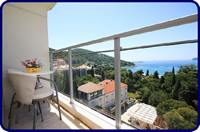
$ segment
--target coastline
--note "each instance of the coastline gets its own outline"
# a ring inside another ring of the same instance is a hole
[[[131,67],[129,68],[135,67],[139,67],[139,65],[133,65],[129,66],[124,66],[120,68],[128,68]]]

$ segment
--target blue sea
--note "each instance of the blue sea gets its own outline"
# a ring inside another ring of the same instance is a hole
[[[183,65],[188,65],[193,64],[197,66],[198,66],[198,60],[172,60],[170,61],[149,61],[137,62],[133,62],[139,67],[124,67],[125,69],[130,70],[133,72],[135,72],[142,69],[145,75],[146,73],[146,71],[149,70],[149,74],[154,74],[155,71],[158,71],[159,75],[164,75],[165,72],[172,72],[172,68],[174,67],[176,74],[177,72],[178,71],[180,66]]]

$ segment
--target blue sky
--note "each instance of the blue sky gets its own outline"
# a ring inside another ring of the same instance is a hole
[[[55,7],[50,11],[48,13],[48,23],[49,41],[49,45],[51,48],[58,49],[70,46],[97,39],[119,33],[158,23],[177,18],[197,13],[197,8],[195,4],[191,3],[137,3],[131,2],[133,3],[57,3]],[[168,42],[179,41],[193,39],[197,39],[197,23],[193,23],[171,28],[133,36],[124,38],[121,39],[121,47],[125,48],[159,43]],[[178,46],[162,47],[125,51],[121,52],[121,59],[129,61],[136,61],[159,60],[189,60],[197,56],[197,44],[187,44]],[[107,41],[109,42],[100,43],[93,45],[89,46],[81,47],[82,48],[94,51],[113,49],[114,47],[114,41]],[[114,53],[105,53],[113,57]]]

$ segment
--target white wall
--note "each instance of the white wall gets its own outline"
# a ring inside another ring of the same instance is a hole
[[[100,96],[94,99],[88,101],[88,105],[92,106],[93,107],[98,106],[96,105],[104,107],[104,96],[102,96],[104,95]]]
[[[38,58],[42,58],[46,64],[43,68],[43,70],[49,70],[49,48],[48,41],[47,18],[47,13],[50,3],[8,3],[3,6],[3,102],[5,105],[9,105],[11,100],[12,94],[14,93],[13,89],[10,85],[6,74],[6,70],[10,68],[14,68],[22,70],[26,70],[20,63],[20,61],[27,59],[32,59],[36,57]]]
[[[112,92],[104,95],[104,102],[105,106],[103,107],[108,107],[114,104],[115,102],[115,91]],[[127,86],[122,88],[121,89],[121,101],[125,101],[126,103],[127,93]]]
[[[112,92],[111,92],[107,94],[104,95],[104,101],[105,107],[109,107],[109,106],[114,104],[115,102],[115,91],[114,91]]]

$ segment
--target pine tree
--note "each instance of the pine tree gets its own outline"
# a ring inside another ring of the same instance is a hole
[[[104,79],[105,81],[105,75],[103,70],[101,76],[103,81]]]
[[[175,76],[175,74],[173,74],[172,81],[172,86],[175,85],[176,81]]]
[[[175,73],[174,70],[174,66],[172,69],[172,73],[174,74]]]
[[[153,77],[153,78],[158,79],[159,79],[159,76],[157,75],[159,75],[157,71],[155,71]]]
[[[149,70],[146,71],[146,76],[149,76]]]
[[[164,76],[161,76],[160,84],[163,84],[164,82]]]

